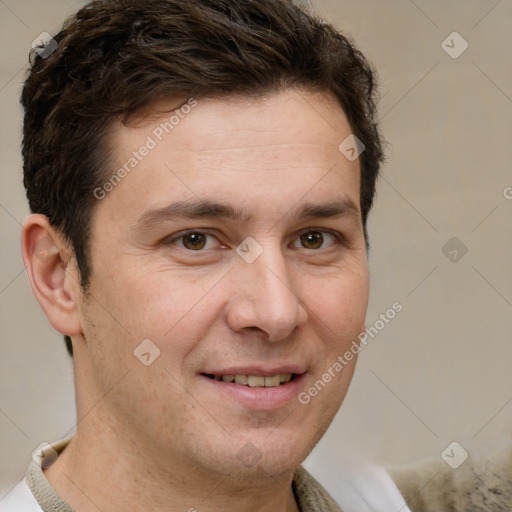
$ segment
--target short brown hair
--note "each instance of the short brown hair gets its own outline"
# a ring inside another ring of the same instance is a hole
[[[353,132],[366,148],[361,157],[361,190],[360,203],[366,235],[366,220],[372,205],[377,175],[382,159],[382,147],[375,117],[374,73],[366,59],[344,35],[287,0],[98,0],[89,3],[65,23],[62,30],[56,35],[53,54],[32,51],[30,72],[24,86],[21,100],[25,111],[23,144],[24,182],[31,211],[46,215],[50,223],[60,231],[73,248],[83,289],[87,289],[91,271],[88,248],[91,215],[97,200],[93,192],[112,172],[110,154],[106,142],[108,131],[114,121],[128,122],[134,116],[157,101],[179,95],[190,95],[196,98],[238,94],[259,94],[290,87],[308,88],[332,92],[346,114]],[[72,354],[71,340],[66,337],[67,350]]]

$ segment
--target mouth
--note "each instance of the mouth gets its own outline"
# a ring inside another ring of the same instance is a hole
[[[299,392],[304,388],[307,375],[307,366],[302,364],[277,364],[270,368],[255,364],[249,365],[232,366],[223,368],[207,368],[199,374],[205,386],[205,390],[214,401],[228,399],[222,404],[231,407],[241,407],[246,410],[268,411],[290,406],[294,403]]]
[[[209,379],[228,383],[234,383],[238,385],[253,388],[263,387],[268,388],[272,388],[285,385],[294,380],[298,375],[294,373],[280,373],[268,376],[241,374],[227,374],[219,375],[203,373],[202,375],[209,378]]]

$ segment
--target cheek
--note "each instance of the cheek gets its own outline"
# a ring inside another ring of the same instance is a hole
[[[97,298],[97,302],[105,304],[107,313],[112,316],[111,320],[135,336],[161,335],[169,331],[192,311],[202,295],[207,292],[208,282],[200,282],[185,273],[179,274],[175,271],[152,267],[146,271],[147,265],[135,258],[129,262],[118,261],[112,273],[113,262],[104,265],[104,269],[98,269],[94,280],[96,285],[92,294]]]
[[[332,338],[332,343],[339,349],[341,345],[356,338],[364,328],[369,292],[368,279],[365,273],[355,273],[349,272],[323,281],[317,289],[322,290],[315,293],[310,293],[307,301],[317,317],[317,323],[323,323],[328,338]]]
[[[203,332],[217,313],[218,302],[215,298],[217,290],[215,286],[221,276],[213,272],[200,276],[178,270],[166,270],[139,277],[129,282],[126,287],[132,294],[139,293],[139,299],[134,307],[137,311],[137,331],[142,333],[149,328],[153,335],[163,340],[172,339],[179,344],[180,339],[195,339]]]
[[[200,276],[168,269],[152,269],[150,273],[140,265],[138,269],[133,266],[129,269],[118,266],[117,271],[106,278],[98,272],[94,279],[93,298],[87,316],[93,319],[96,327],[92,334],[97,341],[96,353],[117,361],[125,354],[127,368],[138,364],[134,357],[134,351],[148,338],[160,351],[159,362],[177,370],[184,362],[187,356],[208,332],[219,313],[219,306],[222,302],[216,293],[218,290],[215,286],[221,276],[212,273]],[[109,306],[104,308],[100,304]]]

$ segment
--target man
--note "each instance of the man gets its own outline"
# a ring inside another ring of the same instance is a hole
[[[364,57],[344,36],[285,0],[108,0],[89,3],[45,47],[37,48],[21,99],[25,110],[23,151],[25,184],[32,213],[24,224],[22,238],[23,257],[33,290],[52,327],[63,333],[74,364],[77,417],[76,433],[40,451],[25,478],[5,499],[1,510],[145,511],[150,510],[331,511],[340,510],[323,488],[300,466],[332,421],[343,400],[353,374],[368,301],[367,239],[366,226],[383,152],[375,120],[374,76]],[[369,483],[353,493],[365,511]],[[391,482],[381,491],[402,503]]]

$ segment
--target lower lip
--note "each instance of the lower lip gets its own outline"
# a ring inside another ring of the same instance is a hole
[[[219,393],[224,393],[244,407],[249,409],[260,410],[270,410],[279,408],[284,406],[296,398],[302,386],[302,382],[306,374],[296,375],[290,382],[274,387],[251,387],[230,382],[218,381],[202,375],[200,376]]]

